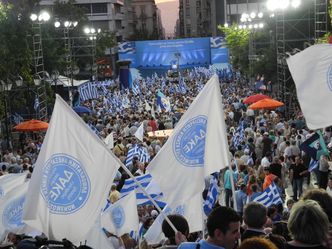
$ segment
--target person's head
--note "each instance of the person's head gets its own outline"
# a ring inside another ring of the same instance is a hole
[[[213,242],[213,243],[226,249],[233,249],[233,248],[237,241],[240,237],[240,231],[239,233],[240,225],[240,218],[236,212],[232,209],[224,206],[219,206],[221,207],[216,208],[212,211],[208,217],[207,222],[207,228],[209,237]]]
[[[243,241],[240,246],[239,249],[277,249],[276,245],[269,240],[264,238],[258,237],[252,237],[254,238],[250,238]]]
[[[328,232],[329,224],[328,217],[320,206],[316,201],[310,200],[300,200],[299,202],[295,203],[292,209],[288,222],[288,229],[293,239],[302,243],[313,245],[314,244],[321,244],[326,238]]]
[[[322,208],[328,217],[330,222],[332,222],[332,197],[323,189],[313,189],[306,191],[302,198],[304,200],[313,200],[317,202]]]
[[[263,228],[264,224],[266,223],[267,217],[267,208],[261,204],[256,202],[249,202],[244,208],[244,214],[243,216],[245,224],[250,228],[260,229]]]
[[[286,205],[289,211],[291,210],[295,202],[293,199],[289,199],[286,201]]]
[[[180,215],[175,214],[173,215],[169,215],[167,216],[177,230],[187,237],[189,233],[189,226],[187,221],[184,217]],[[171,227],[165,219],[162,224],[162,230],[164,234],[169,240],[171,245],[176,245],[175,238],[175,233],[173,229]]]
[[[332,188],[332,177],[330,177],[328,183],[329,188]]]

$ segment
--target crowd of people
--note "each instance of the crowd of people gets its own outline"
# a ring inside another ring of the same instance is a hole
[[[243,249],[326,248],[332,248],[332,177],[330,173],[330,154],[320,156],[316,169],[310,170],[311,157],[299,149],[300,145],[315,133],[306,127],[305,120],[299,109],[290,117],[285,117],[283,109],[252,111],[243,101],[246,97],[257,93],[253,84],[238,76],[233,78],[225,77],[220,78],[229,147],[229,155],[232,160],[231,167],[221,170],[218,174],[219,198],[213,210],[208,216],[206,225],[207,237],[202,232],[190,234],[187,221],[181,215],[169,215],[170,219],[179,232],[174,232],[167,222],[163,222],[162,229],[167,239],[154,246],[171,247],[184,249],[207,248],[219,248],[232,249],[238,247]],[[148,132],[173,129],[185,111],[210,77],[216,70],[201,68],[195,68],[176,82],[158,75],[137,79],[134,83],[135,90],[120,90],[117,84],[111,85],[99,98],[85,100],[80,104],[92,109],[91,113],[81,115],[83,119],[101,139],[105,139],[111,134],[114,142],[110,147],[115,155],[126,165],[135,176],[144,175],[149,162],[160,150],[168,138],[148,136]],[[2,148],[0,175],[27,172],[30,177],[33,172],[33,168],[43,141],[43,134],[33,134],[33,136],[21,136],[18,148]],[[141,225],[140,240],[126,234],[119,238],[110,231],[105,232],[115,248],[152,247],[141,239],[159,214],[152,205],[138,206],[138,212]],[[284,203],[266,207],[253,200],[274,183]],[[109,197],[111,203],[118,201],[121,196],[120,192],[128,176],[124,170],[120,168],[115,178]],[[147,158],[134,157],[132,161],[127,160],[129,150],[136,145],[144,149],[149,154]],[[161,109],[155,99],[159,90],[168,98],[171,108],[167,110]],[[325,142],[330,148],[332,138],[332,128],[328,127],[322,131]],[[144,129],[144,139],[141,141],[134,136],[141,123]],[[207,178],[203,198],[207,195],[211,178]]]

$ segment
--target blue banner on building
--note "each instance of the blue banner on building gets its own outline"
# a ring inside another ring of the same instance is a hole
[[[225,46],[225,41],[223,37],[207,38],[193,38],[169,40],[142,41],[132,42],[127,42],[119,43],[119,60],[132,60],[131,67],[134,68],[151,69],[155,68],[166,69],[170,69],[174,63],[179,64],[179,68],[188,68],[200,66],[207,66],[211,64],[228,63],[228,50]]]

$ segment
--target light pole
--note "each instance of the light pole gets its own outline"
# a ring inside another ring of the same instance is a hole
[[[0,91],[3,92],[4,96],[4,100],[5,116],[5,125],[6,143],[7,149],[11,148],[10,136],[9,129],[9,120],[10,116],[8,114],[9,111],[8,110],[7,95],[11,89],[12,88],[12,84],[7,78],[7,80],[5,83],[2,79],[0,82]]]
[[[47,11],[42,10],[38,14],[33,12],[30,16],[32,23],[33,37],[32,35],[33,51],[33,58],[35,71],[34,78],[33,76],[35,85],[38,85],[37,90],[37,97],[39,102],[38,109],[38,113],[36,110],[37,118],[42,119],[47,119],[47,99],[46,88],[45,84],[41,85],[45,77],[44,62],[43,54],[42,37],[41,25],[44,23],[49,21],[51,17]]]
[[[96,29],[92,27],[85,27],[84,30],[84,32],[88,37],[92,44],[91,49],[92,60],[91,69],[91,81],[93,81],[96,79],[97,73],[97,66],[95,60],[96,60],[95,55],[96,57],[96,44],[97,36],[101,31],[101,29]]]
[[[255,60],[256,62],[259,58],[257,54],[256,53],[255,34],[257,30],[262,29],[263,29],[265,25],[264,24],[262,20],[264,16],[265,15],[261,12],[258,13],[254,12],[249,13],[251,14],[246,13],[242,13],[240,21],[241,21],[241,24],[237,27],[240,29],[245,29],[249,30],[249,49],[248,54],[249,66],[249,70],[250,78],[254,77],[253,76],[253,65]]]

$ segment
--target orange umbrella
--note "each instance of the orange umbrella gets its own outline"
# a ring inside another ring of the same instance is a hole
[[[263,94],[255,94],[257,95],[252,95],[248,97],[245,99],[244,99],[243,103],[246,104],[250,104],[255,103],[263,99],[268,99],[272,98],[268,96]]]
[[[273,99],[263,99],[249,106],[248,108],[255,110],[260,109],[275,109],[284,105],[284,103],[278,101]]]
[[[48,128],[48,124],[49,123],[38,120],[30,120],[21,123],[14,127],[17,131],[23,131],[27,132],[34,131],[39,131],[46,130]]]

